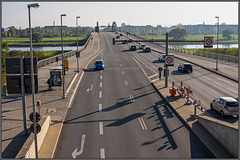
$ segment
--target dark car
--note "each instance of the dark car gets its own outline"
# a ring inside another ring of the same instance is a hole
[[[132,39],[128,39],[128,42],[133,42],[133,40]]]
[[[121,37],[120,36],[116,36],[117,39]]]
[[[102,60],[96,60],[96,62],[94,64],[94,70],[100,69],[104,70],[104,61]]]
[[[121,36],[123,36],[122,32],[120,35]]]
[[[151,48],[147,46],[143,48],[143,51],[146,52],[151,52]]]
[[[136,50],[137,49],[136,45],[133,45],[133,44],[129,46],[129,50],[132,51]]]
[[[178,66],[178,70],[182,72],[191,72],[192,74],[193,70],[192,65],[189,63],[182,63]]]
[[[126,39],[122,41],[122,44],[127,44],[128,43],[128,39],[127,41]]]

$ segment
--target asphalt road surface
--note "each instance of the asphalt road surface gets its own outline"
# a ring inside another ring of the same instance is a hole
[[[113,33],[101,33],[102,37],[103,49],[102,53],[94,60],[89,64],[81,81],[75,100],[66,117],[55,153],[54,158],[201,158],[205,157],[209,158],[214,157],[210,152],[193,133],[189,131],[173,113],[160,97],[151,85],[149,81],[140,67],[133,55],[126,51],[127,45],[120,44],[113,46],[112,41]],[[105,63],[105,69],[101,71],[94,71],[93,67],[96,59],[103,59]]]

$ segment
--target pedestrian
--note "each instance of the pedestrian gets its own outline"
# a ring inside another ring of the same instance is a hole
[[[52,82],[53,84],[52,78],[53,77],[49,78],[47,82],[49,86],[49,91],[53,90],[52,89],[51,86],[52,88]]]

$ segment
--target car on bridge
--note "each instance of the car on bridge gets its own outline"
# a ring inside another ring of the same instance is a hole
[[[210,108],[211,110],[215,110],[220,113],[221,117],[227,116],[231,116],[236,115],[238,118],[239,114],[239,109],[238,105],[239,105],[237,100],[235,98],[229,97],[220,97],[218,98],[217,98],[210,103]]]
[[[140,44],[139,47],[139,49],[143,49],[145,46],[145,44]]]
[[[120,36],[123,36],[122,32],[121,34],[120,32]]]
[[[163,61],[161,62],[165,61],[165,54],[163,54],[159,56],[159,61]]]
[[[133,44],[129,46],[129,50],[132,51],[138,50],[137,49],[136,45]]]
[[[149,46],[145,46],[143,49],[143,52],[151,52],[151,48]]]
[[[127,44],[128,43],[128,39],[127,41],[126,39],[122,41],[122,44]]]
[[[117,38],[117,39],[121,37],[119,35],[115,37]]]
[[[133,42],[133,40],[132,39],[128,39],[128,42]]]
[[[99,70],[97,69],[104,70],[104,61],[102,60],[96,60],[96,62],[94,64],[94,70]]]
[[[189,63],[181,63],[178,67],[178,71],[181,71],[182,73],[185,72],[191,72],[192,73],[193,72],[193,68],[191,64]]]

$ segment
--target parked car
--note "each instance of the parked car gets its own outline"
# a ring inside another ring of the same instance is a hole
[[[139,47],[139,49],[143,49],[145,46],[145,44],[140,44]]]
[[[189,63],[182,63],[178,66],[178,70],[182,72],[191,72],[192,74],[193,70],[192,65]]]
[[[128,42],[133,42],[133,40],[132,39],[128,39]]]
[[[122,41],[122,44],[127,44],[128,43],[128,39],[127,41],[126,39]]]
[[[116,36],[117,39],[121,37],[120,36]]]
[[[151,48],[147,46],[146,45],[143,49],[144,52],[151,52]]]
[[[159,57],[159,61],[165,61],[165,54],[161,54]]]
[[[120,32],[120,36],[123,36],[122,32],[121,34]]]
[[[96,70],[100,69],[104,70],[104,61],[102,60],[96,60],[96,62],[94,64],[94,70]]]
[[[137,49],[136,45],[133,44],[129,46],[129,50],[132,51],[136,50]]]
[[[237,118],[239,114],[238,110],[239,112],[238,102],[235,98],[229,97],[220,97],[218,98],[217,98],[210,103],[210,108],[211,110],[215,110],[220,113],[221,116],[223,117],[229,115],[234,116],[232,115],[237,115]]]
[[[117,30],[115,33],[116,34],[118,34]]]

